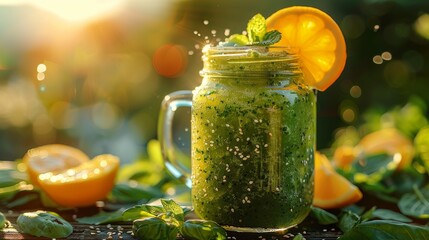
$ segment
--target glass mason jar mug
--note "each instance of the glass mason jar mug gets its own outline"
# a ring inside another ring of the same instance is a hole
[[[159,136],[166,165],[173,175],[183,180],[191,187],[193,208],[199,217],[217,222],[228,230],[250,232],[269,232],[285,230],[301,222],[309,213],[313,197],[313,179],[316,119],[316,92],[304,84],[303,75],[299,67],[299,58],[287,48],[273,47],[249,46],[250,47],[205,47],[203,51],[204,69],[200,72],[203,79],[202,84],[193,91],[178,91],[166,96],[163,102],[159,120]],[[172,139],[172,121],[175,109],[184,106],[191,107],[191,174],[177,162]]]

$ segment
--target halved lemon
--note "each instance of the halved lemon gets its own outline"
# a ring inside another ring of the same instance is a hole
[[[118,171],[120,160],[115,156],[107,154],[103,154],[96,157],[90,161],[82,163],[82,164],[76,167],[68,169],[59,173],[50,172],[39,175],[38,181],[41,188],[53,201],[62,206],[67,207],[80,207],[93,205],[97,201],[105,199],[108,194],[114,186],[116,175]]]
[[[300,6],[295,6],[282,9],[276,12],[267,18],[267,31],[276,30],[282,33],[282,39],[274,45],[281,46],[287,46],[296,50],[301,62],[301,67],[305,77],[306,84],[318,90],[323,91],[333,84],[339,77],[345,66],[347,56],[345,40],[339,27],[331,17],[322,11],[316,8]]]
[[[347,206],[352,204],[358,201],[362,198],[362,194],[360,190],[354,185],[341,175],[337,173],[325,155],[316,152],[315,157],[315,187],[314,192],[313,205],[322,208],[326,209],[339,208]]]
[[[25,164],[28,175],[31,182],[36,185],[38,184],[38,176],[43,173],[50,172],[57,172],[65,170],[79,165],[90,160],[88,156],[80,150],[76,148],[70,146],[59,144],[50,144],[34,148],[27,151],[23,158],[23,163]]]

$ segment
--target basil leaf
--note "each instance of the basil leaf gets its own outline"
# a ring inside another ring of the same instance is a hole
[[[162,199],[161,198],[161,202],[163,206],[166,213],[171,212],[175,218],[175,219],[179,221],[179,223],[183,223],[184,221],[184,212],[181,206],[177,204],[174,200]]]
[[[122,216],[124,209],[119,209],[119,210],[112,212],[108,212],[102,211],[99,213],[95,215],[87,217],[77,218],[76,221],[83,224],[96,224],[94,225],[109,223],[116,222],[125,221]]]
[[[401,212],[406,215],[419,218],[429,218],[429,185],[426,186],[420,190],[418,188],[415,184],[413,188],[414,192],[415,193],[408,193],[403,195],[400,200],[398,204],[398,206]]]
[[[42,211],[37,211],[35,212],[30,212],[21,214],[17,219],[17,223],[20,230],[25,233],[39,237],[58,238],[64,238],[70,235],[73,231],[72,225],[55,213]]]
[[[345,233],[349,231],[355,227],[356,225],[360,223],[360,218],[357,214],[350,211],[347,211],[342,213],[338,223],[338,227]]]
[[[146,188],[142,186],[137,184],[127,183],[120,183],[115,185],[111,192],[109,199],[114,202],[127,203],[137,202],[146,203],[153,199],[157,199],[163,197],[164,195],[160,190],[152,188]]]
[[[133,232],[134,236],[141,240],[175,240],[177,236],[179,230],[176,226],[165,221],[157,217],[149,217],[141,219],[135,220],[133,223]]]
[[[333,224],[338,222],[338,218],[333,214],[323,209],[315,207],[311,207],[311,216],[312,216],[316,219],[318,223],[322,225],[326,225]]]
[[[429,239],[429,227],[418,226],[394,221],[386,220],[375,220],[373,221],[368,221],[357,225],[352,229],[344,234],[339,240],[363,240],[361,239],[370,240],[388,239],[391,240],[418,240]]]
[[[180,230],[181,235],[187,239],[194,240],[222,240],[227,239],[227,235],[225,230],[215,222],[207,220],[201,220],[198,219],[194,220],[187,220],[183,225]]]
[[[159,206],[143,205],[138,205],[133,207],[132,207],[125,210],[122,214],[122,218],[126,221],[131,221],[142,218],[147,217],[154,217],[164,213],[164,209],[163,208]]]
[[[4,228],[6,224],[6,218],[3,213],[0,212],[0,230]]]
[[[264,17],[260,14],[257,14],[251,18],[248,23],[247,27],[247,31],[249,42],[250,44],[262,42],[266,33],[266,21]]]
[[[408,223],[412,222],[413,221],[409,218],[400,213],[391,210],[385,209],[377,209],[373,211],[372,215],[373,217],[385,220],[393,220],[401,222]]]

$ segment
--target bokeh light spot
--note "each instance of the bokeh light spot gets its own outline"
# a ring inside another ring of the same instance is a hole
[[[46,65],[44,64],[39,64],[37,67],[37,71],[38,73],[42,73],[46,71],[47,69]]]
[[[44,80],[45,78],[45,74],[42,72],[38,72],[37,76],[37,80],[40,81]]]
[[[380,25],[374,25],[373,27],[373,31],[376,32],[380,29]]]
[[[382,64],[383,62],[383,58],[379,55],[377,55],[372,58],[374,59],[372,59],[375,64]]]
[[[153,65],[156,71],[162,76],[170,78],[178,77],[184,70],[187,64],[187,55],[185,51],[182,46],[170,44],[166,44],[157,49],[153,57]]]
[[[383,52],[381,55],[382,59],[388,61],[392,59],[392,54],[391,53],[386,51],[387,52]]]
[[[354,98],[359,98],[361,95],[361,88],[359,86],[355,85],[356,86],[351,87],[350,91],[350,95]]]
[[[414,28],[417,33],[422,37],[429,40],[429,14],[423,14],[418,18],[414,24]]]
[[[355,119],[355,113],[352,109],[348,108],[343,111],[342,116],[343,120],[349,123],[354,121]]]

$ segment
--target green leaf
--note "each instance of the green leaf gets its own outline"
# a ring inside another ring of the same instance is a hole
[[[276,30],[273,30],[266,33],[263,39],[259,44],[260,45],[269,46],[267,45],[272,45],[280,41],[282,37],[281,33],[280,32]]]
[[[429,240],[429,227],[418,226],[389,220],[375,220],[373,221],[368,221],[357,225],[352,229],[344,234],[339,240],[363,240],[361,239],[370,240],[388,239],[391,240]]]
[[[21,214],[17,219],[17,224],[21,232],[35,236],[39,237],[56,238],[64,238],[70,235],[73,231],[72,225],[58,215],[59,214],[43,211],[38,211],[34,212],[29,212]]]
[[[400,213],[391,210],[385,209],[376,209],[372,214],[373,217],[385,220],[393,220],[401,222],[408,223],[412,222],[413,221],[409,218]]]
[[[291,240],[305,240],[305,239],[301,233],[299,233]]]
[[[373,218],[373,215],[376,209],[375,205],[374,207],[373,207],[369,210],[365,212],[361,215],[361,220],[360,218],[361,222],[363,222],[369,220]]]
[[[161,199],[161,202],[164,208],[165,212],[171,212],[176,219],[181,223],[185,222],[184,221],[184,213],[183,208],[179,205],[173,200],[169,199]]]
[[[227,239],[227,235],[225,230],[215,222],[207,220],[202,220],[196,219],[194,220],[187,220],[180,229],[181,235],[187,239],[194,240],[222,240]]]
[[[0,212],[0,230],[4,228],[6,224],[6,218],[3,213]]]
[[[316,219],[318,223],[322,225],[326,225],[333,224],[338,222],[338,218],[333,214],[323,209],[316,207],[311,207],[311,216],[312,216]]]
[[[133,207],[126,209],[122,214],[122,218],[127,221],[131,221],[142,218],[147,217],[154,217],[159,215],[165,213],[164,208],[160,206],[156,206],[148,205],[142,204],[144,205],[137,205]]]
[[[149,217],[141,219],[135,220],[133,223],[133,232],[134,236],[141,240],[174,240],[176,239],[179,228],[173,224],[171,224],[158,217]]]
[[[250,44],[262,42],[266,33],[266,22],[264,17],[260,14],[257,14],[251,18],[248,23],[247,27],[247,31],[249,42]]]
[[[99,213],[95,215],[87,217],[77,218],[76,221],[83,224],[93,224],[95,225],[108,223],[119,222],[123,221],[123,219],[122,215],[124,211],[124,209],[119,209],[119,210],[112,212],[108,212],[102,211]]]
[[[382,154],[377,154],[373,155],[370,155],[356,161],[352,165],[352,170],[354,173],[354,179],[353,179],[355,183],[363,183],[363,182],[371,184],[380,182],[380,181],[394,172],[398,166],[400,161],[394,160],[394,155]]]
[[[393,189],[396,194],[400,195],[413,191],[413,189],[414,185],[421,186],[425,180],[425,176],[417,171],[414,167],[410,167],[403,169],[400,171],[396,171],[390,176],[384,179],[383,182],[386,188],[390,188]]]
[[[425,186],[424,188],[420,189],[415,185],[413,189],[415,193],[408,193],[403,195],[400,200],[398,204],[398,206],[401,212],[406,215],[419,218],[429,218],[429,185]]]
[[[350,211],[347,211],[342,213],[339,220],[338,227],[345,233],[349,231],[355,227],[356,225],[360,223],[360,216]]]
[[[131,203],[135,202],[146,203],[153,199],[157,199],[162,197],[165,195],[158,189],[156,189],[142,186],[133,181],[132,182],[122,183],[116,184],[112,190],[110,195],[109,200],[113,202],[126,203]]]
[[[429,172],[429,126],[425,126],[419,130],[414,140],[415,144],[416,150],[423,162],[427,172]]]
[[[39,195],[37,194],[30,194],[18,198],[6,204],[6,207],[10,209],[13,208],[24,205],[34,200],[39,198]]]

